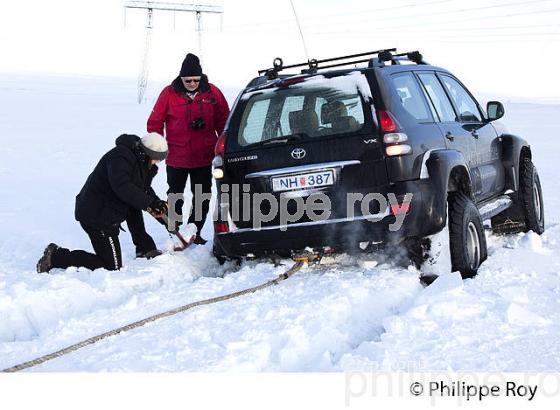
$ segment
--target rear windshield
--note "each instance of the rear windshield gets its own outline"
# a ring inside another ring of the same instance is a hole
[[[293,136],[299,139],[318,138],[341,134],[352,133],[361,130],[365,123],[366,110],[372,110],[366,102],[371,98],[367,79],[360,72],[353,72],[348,75],[326,78],[322,76],[314,76],[292,85],[255,91],[244,95],[240,105],[242,112],[237,141],[238,145],[243,147],[255,144],[266,143],[267,140]]]

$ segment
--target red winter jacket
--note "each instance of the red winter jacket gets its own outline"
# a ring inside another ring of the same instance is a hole
[[[166,162],[169,166],[180,168],[197,168],[211,165],[214,154],[214,148],[218,137],[223,131],[230,110],[228,104],[221,91],[207,80],[203,74],[198,93],[193,100],[184,93],[185,89],[180,78],[176,78],[173,82],[162,91],[147,122],[147,132],[156,132],[164,136],[164,129],[169,148],[169,152]],[[205,125],[202,129],[194,130],[191,126],[192,121],[199,118],[203,118]]]

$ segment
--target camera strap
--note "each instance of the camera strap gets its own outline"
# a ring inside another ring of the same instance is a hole
[[[200,118],[202,118],[203,114],[203,99],[202,96],[199,100],[199,104]],[[185,97],[185,101],[187,98],[191,98],[191,99],[194,103],[194,100],[199,93],[197,93],[192,97],[187,93],[186,93]],[[186,101],[189,106],[191,105]]]

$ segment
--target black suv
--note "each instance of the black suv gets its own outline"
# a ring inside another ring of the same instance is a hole
[[[277,254],[285,257],[307,248],[318,252],[355,249],[373,244],[404,243],[411,259],[420,265],[429,255],[430,241],[426,239],[448,227],[452,269],[460,271],[464,277],[473,276],[487,255],[483,220],[491,219],[493,232],[545,231],[541,187],[529,144],[522,138],[508,133],[496,120],[504,115],[503,104],[489,101],[485,111],[461,82],[447,70],[427,64],[419,52],[397,53],[395,48],[286,66],[279,58],[275,59],[273,68],[261,71],[238,96],[223,134],[218,141],[213,166],[219,195],[215,223],[214,254],[220,259]],[[299,210],[301,202],[320,195],[330,203],[320,219]],[[300,73],[288,75],[283,70],[304,66]],[[287,212],[287,217],[278,214],[278,202]],[[400,217],[403,224],[396,230],[391,228]],[[349,195],[358,195],[362,200],[348,201]],[[385,205],[378,195],[390,199]]]

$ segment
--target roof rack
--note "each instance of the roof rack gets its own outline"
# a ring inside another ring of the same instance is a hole
[[[302,70],[302,73],[307,72],[314,72],[319,69],[335,67],[369,61],[371,59],[350,61],[342,63],[328,65],[319,67],[319,64],[336,61],[352,59],[354,58],[367,56],[378,55],[384,52],[393,52],[397,50],[393,48],[391,49],[386,49],[350,55],[325,59],[321,60],[311,59],[304,63],[301,63],[284,66],[283,61],[280,57],[275,58],[273,62],[273,68],[260,70],[258,71],[259,75],[266,74],[269,79],[273,79],[277,78],[279,72],[287,69],[299,67],[308,67],[308,69]]]
[[[413,62],[417,64],[428,64],[423,59],[422,54],[418,51],[409,51],[411,52],[397,53],[399,54],[383,53],[379,54],[377,64],[373,61],[370,61],[370,65],[382,65],[386,62],[390,61],[392,65],[399,65],[403,61],[409,61]]]
[[[286,69],[301,67],[309,67],[301,70],[301,74],[309,74],[317,72],[317,70],[322,69],[344,66],[354,64],[368,62],[368,67],[380,66],[384,66],[385,62],[389,62],[393,65],[401,64],[401,61],[410,61],[419,64],[427,64],[423,59],[422,55],[417,51],[395,54],[397,48],[391,48],[368,52],[320,60],[312,59],[306,62],[284,66],[282,58],[278,57],[273,60],[273,67],[268,69],[258,70],[259,77],[264,74],[270,80],[278,78],[278,73]],[[319,66],[320,64],[343,60],[348,60],[366,56],[370,56],[369,58],[340,62],[333,64]],[[378,58],[370,57],[376,54]]]

